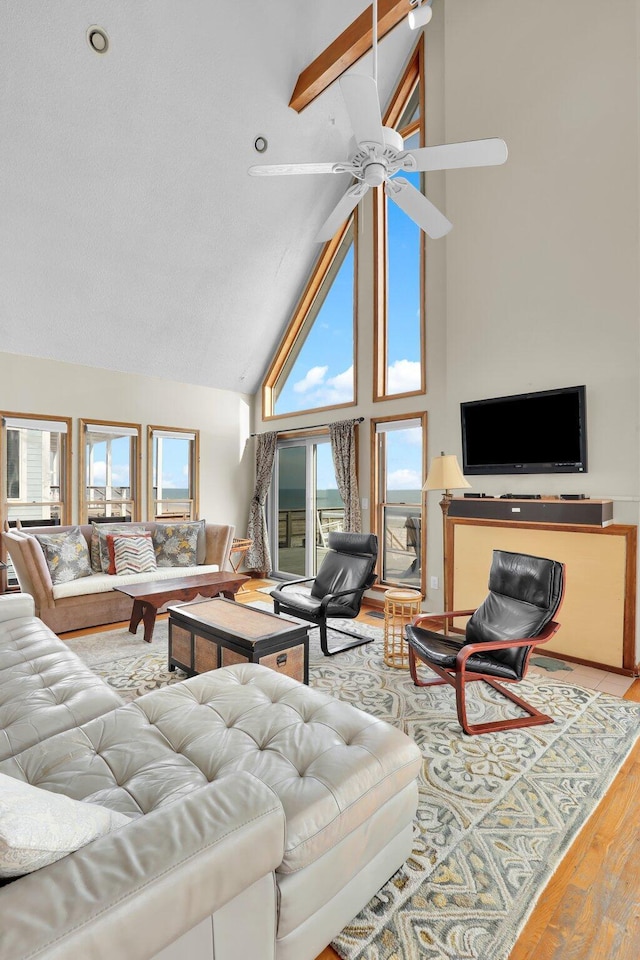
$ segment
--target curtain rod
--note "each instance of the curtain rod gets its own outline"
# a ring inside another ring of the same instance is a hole
[[[333,422],[331,423],[324,423],[312,425],[313,426],[295,427],[287,428],[276,432],[288,433],[296,431],[314,430],[323,427],[331,426]],[[359,423],[363,422],[365,418],[363,417],[354,418],[354,422]],[[252,433],[249,437],[255,437],[262,434],[257,433]]]

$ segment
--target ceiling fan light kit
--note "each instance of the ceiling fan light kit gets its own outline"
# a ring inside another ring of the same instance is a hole
[[[496,138],[418,148],[405,152],[403,138],[396,130],[383,126],[377,84],[377,0],[373,0],[373,77],[356,74],[346,74],[338,81],[354,135],[348,159],[338,162],[258,165],[250,167],[248,173],[253,176],[348,173],[356,180],[346,191],[316,235],[317,242],[325,242],[332,238],[371,187],[384,186],[386,196],[399,207],[433,240],[445,236],[452,228],[451,222],[408,179],[395,175],[405,172],[429,172],[501,164],[506,161],[508,151],[504,141]],[[420,13],[426,15],[425,24],[431,17],[431,6],[422,2],[409,16]]]

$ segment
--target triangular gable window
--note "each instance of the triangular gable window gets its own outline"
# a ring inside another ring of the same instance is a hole
[[[264,416],[268,417],[355,404],[355,334],[355,213],[333,240],[325,246],[263,386]]]

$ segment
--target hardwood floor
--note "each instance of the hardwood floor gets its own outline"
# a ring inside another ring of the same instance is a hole
[[[640,753],[639,740],[604,798],[577,838],[544,891],[510,955],[509,960],[637,960],[640,949]],[[265,581],[253,581],[236,598],[243,602],[264,601],[266,596],[256,591]],[[640,703],[640,680],[636,680],[623,697]],[[336,952],[327,946],[316,960],[341,960]],[[371,623],[365,608],[359,618]],[[93,633],[95,629],[77,633]]]

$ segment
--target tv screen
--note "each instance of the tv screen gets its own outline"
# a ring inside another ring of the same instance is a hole
[[[585,385],[461,403],[463,473],[470,475],[545,473],[585,473],[587,468],[586,397]]]

